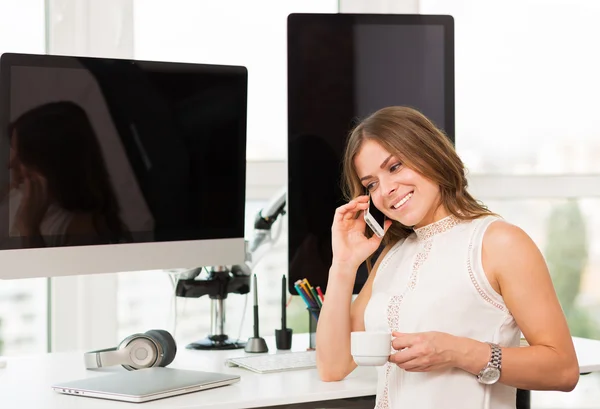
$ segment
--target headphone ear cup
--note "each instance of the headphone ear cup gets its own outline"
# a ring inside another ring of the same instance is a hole
[[[156,330],[150,330],[145,333],[148,336],[152,338],[160,345],[163,352],[163,357],[154,365],[164,367],[170,364],[174,359],[176,355],[177,350],[177,346],[175,341],[172,335],[168,331],[155,329]]]
[[[126,361],[121,364],[126,370],[135,370],[157,366],[156,362],[160,359],[159,354],[159,346],[157,340],[145,334],[138,333],[129,336],[122,341],[118,346],[118,350],[123,350],[127,355]]]

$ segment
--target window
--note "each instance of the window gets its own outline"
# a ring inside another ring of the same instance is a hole
[[[23,355],[47,351],[47,329],[48,325],[47,316],[48,307],[47,288],[47,279],[43,278],[12,280],[0,281],[0,355]]]
[[[135,58],[143,59],[238,65],[246,66],[249,72],[248,99],[248,160],[285,159],[287,142],[287,119],[286,46],[287,15],[294,12],[311,12],[334,13],[338,11],[338,0],[293,0],[289,1],[267,0],[211,0],[205,1],[184,0],[134,0],[134,30]]]
[[[43,278],[36,279],[12,280],[0,281],[0,355],[18,355],[45,352],[47,348],[48,307],[47,288],[47,279]],[[39,0],[23,0],[16,2],[5,0],[0,0],[0,52],[45,53],[45,13],[44,2]],[[4,198],[0,198],[2,202],[0,206],[4,205]]]
[[[591,198],[584,197],[568,199],[546,199],[490,200],[485,202],[492,210],[503,215],[506,220],[523,228],[533,239],[540,248],[548,264],[558,297],[566,316],[572,335],[587,338],[600,339],[600,234],[600,218],[596,210],[600,204],[600,198]],[[600,391],[598,387],[600,380],[600,374],[594,373],[581,377],[575,391],[567,394],[559,392],[532,392],[532,408],[578,408],[582,407],[597,408],[600,401]]]
[[[545,258],[550,270],[558,297],[567,318],[573,336],[600,339],[600,234],[600,218],[596,210],[600,205],[600,198],[575,198],[571,199],[542,199],[492,200],[485,202],[492,210],[501,214],[508,221],[523,228],[537,244]]]
[[[600,53],[596,51],[596,39],[600,37],[600,26],[596,23],[600,10],[600,3],[593,0],[559,0],[551,2],[540,0],[478,1],[474,0],[420,0],[420,12],[424,14],[451,14],[455,19],[456,125],[457,148],[471,172],[511,174],[563,174],[600,173],[600,120],[597,114],[597,95],[600,91]]]

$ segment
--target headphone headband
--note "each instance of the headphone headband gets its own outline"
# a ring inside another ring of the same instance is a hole
[[[85,365],[87,369],[93,369],[105,367],[110,366],[119,365],[126,361],[127,356],[127,352],[124,350],[119,350],[116,348],[110,348],[101,350],[91,351],[84,354],[84,359]]]
[[[134,334],[127,337],[115,348],[104,349],[87,352],[84,355],[84,362],[86,369],[93,369],[111,366],[120,365],[129,370],[133,370],[158,366],[166,366],[172,362],[176,353],[176,344],[171,334],[163,330],[150,330],[143,334]]]

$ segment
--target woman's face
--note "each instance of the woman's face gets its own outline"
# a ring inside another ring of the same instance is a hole
[[[17,187],[23,183],[23,166],[19,159],[18,154],[16,140],[17,136],[15,131],[11,136],[11,144],[9,162],[9,168],[11,172],[11,187]]]
[[[362,184],[369,193],[374,204],[380,210],[389,218],[399,222],[405,226],[421,227],[434,222],[448,215],[447,211],[440,206],[440,191],[438,185],[414,170],[403,165],[398,159],[376,142],[371,140],[365,140],[354,160],[355,168]]]

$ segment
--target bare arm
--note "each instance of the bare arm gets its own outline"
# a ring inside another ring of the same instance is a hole
[[[346,267],[332,265],[329,274],[326,299],[321,310],[317,326],[316,341],[318,347],[316,351],[317,367],[322,381],[337,381],[343,379],[357,367],[350,353],[350,333],[354,331],[364,331],[364,312],[371,295],[372,286],[379,264],[389,250],[391,246],[387,246],[379,256],[365,284],[354,301],[351,301],[356,274],[356,270],[350,272]]]
[[[501,220],[490,225],[484,236],[483,245],[483,265],[487,275],[496,281],[507,306],[530,345],[526,347],[502,348],[502,369],[500,382],[522,389],[571,391],[577,384],[579,377],[579,369],[576,355],[566,320],[558,300],[544,259],[538,248],[524,231]],[[490,351],[489,346],[481,342],[465,338],[458,338],[457,366],[473,374],[477,374],[488,362]]]

